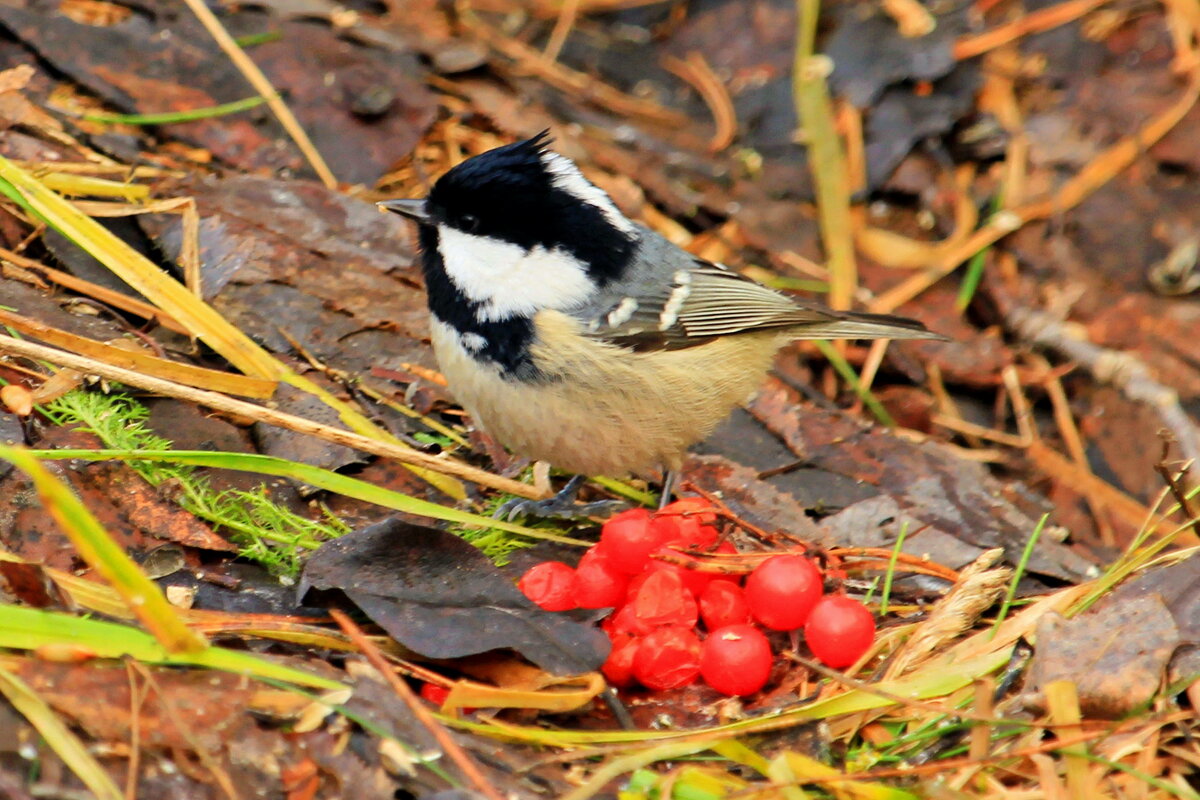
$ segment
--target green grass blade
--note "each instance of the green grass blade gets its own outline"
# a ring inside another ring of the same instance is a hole
[[[0,666],[0,692],[11,704],[38,732],[46,743],[84,784],[97,800],[125,800],[124,794],[83,743],[36,692],[17,676]]]
[[[449,522],[497,529],[534,538],[585,546],[591,543],[444,506],[380,487],[355,478],[320,468],[263,455],[236,453],[219,453],[207,451],[93,450],[30,450],[38,459],[61,459],[150,461],[219,468],[290,478],[317,488],[333,492],[395,510]]]
[[[88,650],[99,658],[120,658],[128,656],[146,663],[166,665],[205,667],[249,676],[265,678],[326,690],[346,688],[337,682],[269,661],[253,654],[214,646],[195,652],[170,652],[152,636],[134,627],[113,622],[77,617],[62,613],[0,604],[0,647],[29,650],[68,643]]]
[[[0,458],[10,462],[30,476],[46,509],[70,539],[82,558],[114,587],[137,617],[170,652],[199,652],[208,646],[204,638],[187,626],[159,588],[109,535],[96,518],[65,484],[49,472],[28,450],[0,445]]]
[[[254,108],[266,102],[265,98],[257,95],[236,101],[183,111],[139,114],[126,114],[95,112],[81,114],[80,118],[88,121],[106,123],[137,125],[161,125],[186,122],[229,115]]]

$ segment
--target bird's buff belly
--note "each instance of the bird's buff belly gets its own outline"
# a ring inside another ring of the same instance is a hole
[[[576,330],[576,323],[561,313],[541,312],[535,320],[537,334],[530,353],[546,379],[535,383],[505,377],[496,365],[478,362],[462,346],[452,328],[431,319],[433,348],[451,391],[479,426],[515,453],[576,473],[619,477],[630,473],[644,475],[660,467],[678,469],[687,448],[705,437],[735,407],[757,388],[781,340],[774,334],[754,334],[730,337],[687,349],[649,353],[614,352],[614,346],[568,335]]]

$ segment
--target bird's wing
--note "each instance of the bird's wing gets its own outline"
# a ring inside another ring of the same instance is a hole
[[[590,336],[637,350],[679,349],[708,342],[717,337],[760,331],[784,329],[796,339],[938,338],[920,323],[901,317],[834,311],[819,305],[788,297],[723,267],[700,259],[694,259],[690,265],[652,282],[644,282],[629,294],[593,308],[585,322],[585,332]]]

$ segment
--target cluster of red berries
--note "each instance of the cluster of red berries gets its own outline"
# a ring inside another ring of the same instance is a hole
[[[800,555],[777,555],[763,561],[742,581],[740,575],[695,570],[654,556],[678,556],[680,552],[734,554],[738,551],[728,541],[718,544],[717,514],[704,498],[684,498],[654,514],[638,508],[617,514],[604,524],[600,542],[585,553],[576,569],[557,561],[544,562],[529,569],[518,584],[525,595],[546,610],[563,611],[578,608],[614,608],[601,625],[613,644],[602,670],[612,684],[623,687],[637,683],[654,690],[682,687],[701,677],[709,686],[727,695],[749,695],[766,684],[774,660],[768,640],[758,626],[782,632],[804,628],[807,644],[818,659],[835,669],[849,666],[865,653],[875,638],[875,618],[861,602],[840,594],[824,595],[824,576],[811,559]],[[702,640],[697,630],[701,622],[708,635]]]

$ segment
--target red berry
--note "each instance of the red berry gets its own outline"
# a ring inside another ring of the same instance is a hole
[[[655,627],[638,618],[632,606],[627,603],[601,624],[609,633],[611,639],[614,634],[621,634],[641,636],[652,631]]]
[[[745,593],[749,608],[755,619],[768,628],[776,630],[791,630],[804,626],[812,609],[823,593],[823,581],[819,570],[810,559],[798,555],[782,555],[769,558],[756,567],[746,580]]]
[[[419,694],[422,698],[440,707],[444,704],[449,695],[449,689],[436,684],[425,682],[420,687]]]
[[[633,683],[633,663],[640,641],[637,637],[625,635],[619,635],[613,642],[611,650],[601,670],[610,684],[619,687],[626,687]]]
[[[666,505],[656,513],[654,523],[660,530],[665,543],[677,545],[682,547],[702,549],[714,545],[719,534],[715,525],[717,518],[710,502],[700,497],[687,497]]]
[[[727,540],[720,543],[715,549],[710,552],[714,555],[737,555],[739,552],[734,544]],[[740,586],[743,576],[739,574],[727,573],[709,573],[712,577],[712,581],[725,581],[733,583]],[[712,563],[723,566],[732,564],[729,560],[723,559],[714,559]]]
[[[828,666],[839,669],[852,665],[868,650],[874,640],[876,628],[873,615],[861,602],[844,595],[829,595],[820,599],[813,608],[805,626],[805,637],[809,647],[817,658]]]
[[[694,681],[700,670],[701,643],[695,633],[689,628],[675,626],[657,629],[641,639],[633,660],[633,675],[642,685],[655,690],[665,690],[684,686]]]
[[[701,675],[708,685],[725,695],[747,695],[758,691],[764,686],[769,676],[773,659],[767,639],[757,628],[747,623],[722,627],[712,632],[703,644],[700,663]]]
[[[632,575],[640,573],[646,565],[650,554],[663,544],[661,532],[652,525],[650,512],[645,509],[635,508],[617,514],[604,523],[601,534],[601,546],[607,559],[614,569]]]
[[[751,622],[751,616],[745,595],[741,587],[729,580],[714,580],[705,589],[698,602],[700,615],[707,629],[713,631],[731,625],[745,624]]]
[[[712,580],[716,577],[715,573],[707,573],[685,567],[681,565],[656,558],[651,558],[646,569],[650,571],[659,570],[673,572],[681,578],[684,585],[697,599]],[[655,551],[654,555],[679,556],[678,551],[670,547],[662,547]]]
[[[522,593],[544,610],[553,611],[564,611],[576,608],[574,593],[575,571],[566,563],[555,561],[548,561],[536,565],[527,570],[519,581],[518,586]]]
[[[575,571],[574,600],[580,608],[602,608],[615,607],[624,602],[629,582],[629,576],[615,569],[600,548],[592,547],[587,550],[581,559]]]
[[[647,573],[645,579],[641,581],[635,595],[630,598],[628,605],[635,617],[643,623],[653,626],[677,625],[689,628],[695,626],[698,619],[698,607],[695,599],[685,586],[679,575],[668,571],[655,570]]]

